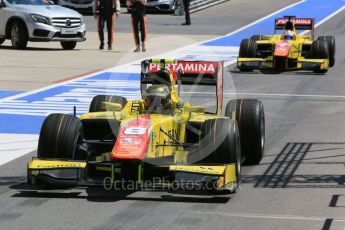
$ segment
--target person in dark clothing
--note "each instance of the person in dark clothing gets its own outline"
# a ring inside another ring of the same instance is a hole
[[[185,23],[182,23],[182,25],[191,25],[190,14],[190,8],[189,10],[190,4],[190,0],[183,0],[184,9],[185,13]]]
[[[141,41],[142,48],[142,52],[146,52],[146,48],[145,44],[147,36],[147,29],[146,31],[147,25],[147,19],[145,11],[145,6],[146,0],[127,0],[127,7],[131,9],[132,21],[133,32],[136,48],[133,52],[140,52],[140,43]]]
[[[103,50],[104,48],[104,29],[105,23],[107,24],[108,40],[108,50],[112,50],[114,27],[114,12],[118,18],[120,15],[120,4],[119,0],[95,0],[94,3],[94,15],[96,20],[97,18],[97,25],[100,43],[99,49]]]

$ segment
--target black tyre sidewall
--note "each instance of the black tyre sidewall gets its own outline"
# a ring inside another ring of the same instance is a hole
[[[249,165],[254,165],[259,164],[262,158],[264,153],[265,133],[265,120],[263,104],[259,100],[253,99],[236,99],[228,102],[225,112],[225,116],[232,118],[234,112],[236,115],[236,120],[238,124],[240,134],[241,152],[244,162],[242,163]]]
[[[241,180],[240,179],[241,159],[241,149],[239,131],[238,127],[236,122],[230,119],[226,118],[216,118],[218,119],[206,120],[201,128],[201,135],[199,145],[199,152],[197,157],[202,158],[197,161],[198,164],[222,164],[222,165],[236,163],[236,171],[237,181]],[[197,160],[193,159],[195,161],[191,163],[193,163]]]
[[[41,128],[38,146],[37,154],[38,158],[48,158],[65,159],[69,159],[76,160],[76,153],[78,145],[77,141],[82,141],[83,135],[82,123],[78,118],[71,115],[65,114],[50,114],[45,120]]]
[[[336,47],[335,38],[332,36],[322,36],[318,38],[318,40],[322,40],[326,41],[328,45],[329,59],[329,66],[332,67],[334,66],[335,62]]]
[[[243,39],[241,43],[239,53],[239,57],[246,58],[252,58],[256,57],[256,46],[257,46],[255,41],[251,39]]]
[[[17,26],[18,30],[18,44],[14,46],[12,42],[12,47],[16,49],[25,49],[27,45],[28,40],[28,36],[26,28],[23,24],[23,23],[18,22],[14,22],[11,29],[11,31],[14,26]],[[12,32],[11,33],[12,35]]]
[[[66,50],[73,50],[76,46],[77,42],[73,41],[61,41],[60,43],[63,49]]]

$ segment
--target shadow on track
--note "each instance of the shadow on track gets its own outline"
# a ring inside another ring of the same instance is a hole
[[[28,47],[24,49],[20,50],[18,50],[11,47],[13,46],[7,46],[1,45],[0,47],[0,51],[1,49],[5,50],[9,50],[25,52],[26,51],[61,51],[66,52],[70,51],[74,52],[76,51],[80,51],[80,49],[66,50],[65,50],[61,48],[46,48],[42,47],[44,48],[38,47]]]
[[[332,154],[326,156],[306,157],[309,154],[316,154],[320,152],[324,152],[337,150],[341,150],[345,148],[345,143],[341,142],[336,142],[332,143],[326,142],[316,142],[314,143],[287,143],[282,150],[268,167],[263,175],[242,176],[242,183],[253,183],[254,187],[261,188],[345,188],[345,173],[341,175],[325,174],[295,174],[296,170],[303,164],[316,165],[344,165],[343,161],[337,161],[337,158],[345,156],[344,154]],[[312,147],[322,147],[321,149],[312,149]],[[331,158],[335,161],[330,161]],[[327,147],[323,147],[323,146],[327,145]]]
[[[71,190],[74,188],[66,188],[60,189],[56,188],[36,187],[23,183],[14,185],[9,187],[19,191],[11,196],[13,197],[28,198],[40,198],[63,199],[83,199],[92,202],[115,202],[125,200],[129,201],[170,202],[199,203],[227,203],[230,199],[230,195],[220,192],[216,193],[202,192],[168,192],[165,190],[144,190],[144,192],[148,192],[153,194],[156,192],[162,192],[166,193],[157,197],[141,197],[131,195],[139,191],[113,191],[115,190],[107,191],[102,188],[92,187],[85,188],[86,195],[81,189],[76,189],[79,191]]]
[[[265,69],[249,71],[240,71],[239,69],[235,68],[228,68],[228,71],[231,73],[235,73],[241,75],[241,74],[250,75],[258,75],[262,76],[262,74],[267,75],[285,75],[294,76],[298,75],[311,76],[323,76],[327,74],[323,73],[315,73],[311,71],[305,71],[301,70],[297,71],[281,71],[269,69]]]

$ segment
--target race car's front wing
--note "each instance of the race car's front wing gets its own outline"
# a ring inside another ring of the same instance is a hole
[[[329,60],[327,59],[306,59],[303,57],[299,57],[299,58],[292,61],[295,61],[295,66],[291,67],[289,67],[285,70],[316,70],[314,69],[321,70],[327,70],[329,67]],[[274,60],[272,56],[271,57],[265,58],[238,58],[237,61],[237,67],[241,69],[273,69],[274,67]]]
[[[117,188],[112,184],[119,182],[119,178],[115,178],[116,174],[115,163],[111,162],[89,162],[58,160],[45,160],[34,158],[28,163],[27,172],[27,179],[28,183],[33,185],[46,184],[57,186],[102,186],[106,188],[112,187]],[[225,165],[180,165],[158,166],[161,168],[166,168],[172,176],[173,180],[165,180],[164,178],[151,182],[149,187],[140,187],[144,189],[153,189],[157,188],[161,189],[182,188],[191,188],[190,191],[194,188],[200,189],[211,188],[217,190],[226,190],[234,193],[239,183],[237,180],[235,164],[227,164]],[[108,171],[111,176],[108,178],[97,178],[97,179],[86,177],[88,169],[90,164],[95,165],[99,171]],[[145,168],[141,168],[141,164],[138,164],[138,175],[135,179],[138,184],[142,184],[146,183],[143,175]],[[157,178],[161,175],[158,175],[154,178]]]

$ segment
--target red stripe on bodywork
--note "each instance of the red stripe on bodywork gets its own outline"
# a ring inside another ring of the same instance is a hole
[[[114,159],[142,159],[146,157],[148,148],[150,133],[150,119],[148,115],[145,115],[131,121],[121,127],[116,142],[112,151],[111,157]]]
[[[290,43],[287,41],[286,40],[282,40],[275,44],[275,48],[274,55],[275,56],[287,57],[289,55]]]

